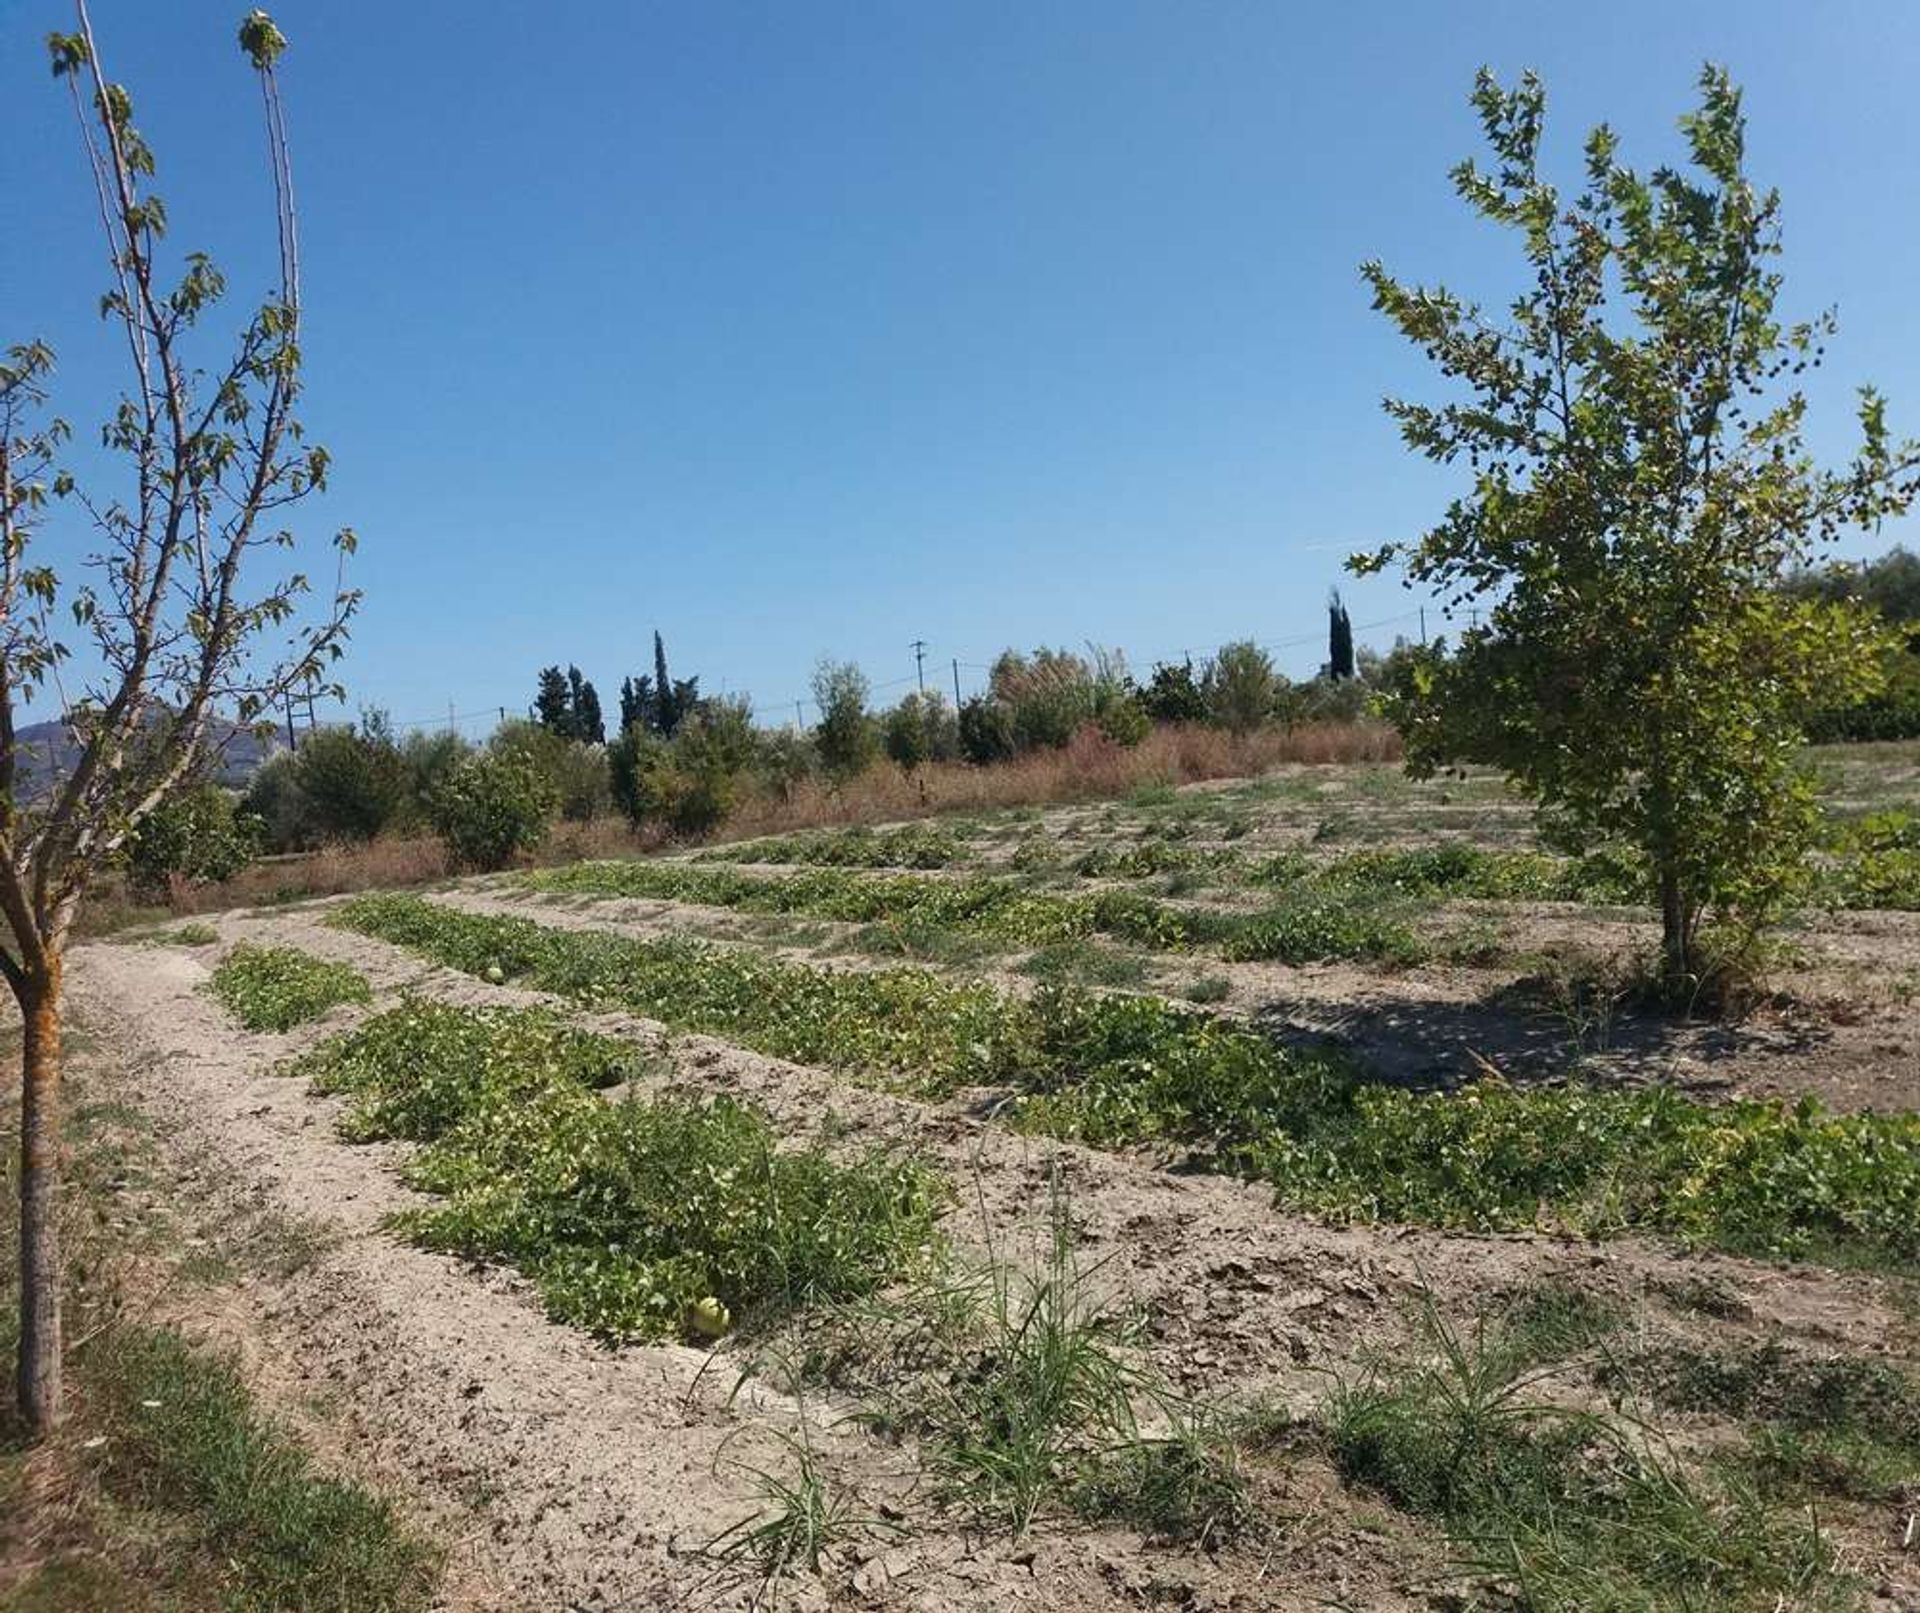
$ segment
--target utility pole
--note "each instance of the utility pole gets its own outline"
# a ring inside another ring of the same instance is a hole
[[[283,696],[288,747],[289,751],[297,750],[297,738],[295,729],[293,699],[291,689]]]
[[[1427,637],[1425,611],[1424,604],[1419,609],[1419,627],[1421,644],[1424,648],[1427,644]]]
[[[455,700],[449,696],[448,705],[448,712],[449,722],[448,731],[450,735],[454,735],[458,732],[455,708]]]
[[[804,732],[803,704],[800,699],[795,699],[795,723],[796,733]]]
[[[314,695],[312,686],[309,682],[306,689],[305,697],[307,709],[309,736],[313,733],[317,725],[314,707]]]
[[[927,644],[923,639],[915,639],[911,645],[916,661],[916,680],[919,694],[924,698],[925,693],[924,674],[924,661]]]
[[[952,662],[952,671],[954,690],[955,710],[957,715],[961,704],[961,689],[959,671],[959,664],[956,657]]]

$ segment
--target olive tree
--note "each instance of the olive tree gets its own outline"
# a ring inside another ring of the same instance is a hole
[[[1395,562],[1473,619],[1451,656],[1427,656],[1389,709],[1403,728],[1415,772],[1466,759],[1500,767],[1538,800],[1546,828],[1574,850],[1611,838],[1639,846],[1650,863],[1663,920],[1663,973],[1671,990],[1696,991],[1706,965],[1704,920],[1748,939],[1800,889],[1817,816],[1801,755],[1804,722],[1816,706],[1871,694],[1881,666],[1880,630],[1861,612],[1784,592],[1779,581],[1848,526],[1867,527],[1908,507],[1916,491],[1916,449],[1891,442],[1877,394],[1859,395],[1860,447],[1844,469],[1819,469],[1802,440],[1807,404],[1794,379],[1820,360],[1833,315],[1787,324],[1778,314],[1779,198],[1746,176],[1741,96],[1721,69],[1706,68],[1697,109],[1680,120],[1688,161],[1642,174],[1618,160],[1616,134],[1602,125],[1585,140],[1585,179],[1570,200],[1540,173],[1544,90],[1531,74],[1509,91],[1483,70],[1473,96],[1493,161],[1459,165],[1453,183],[1475,214],[1513,233],[1526,265],[1522,292],[1502,311],[1397,280],[1376,262],[1363,267],[1377,306],[1466,396],[1444,404],[1387,400],[1409,446],[1442,465],[1466,464],[1473,481],[1424,536],[1351,561],[1363,575]]]
[[[160,261],[168,220],[127,90],[107,79],[83,0],[74,33],[49,37],[54,75],[69,86],[108,249],[110,277],[101,312],[124,341],[132,379],[103,425],[102,443],[125,477],[115,488],[85,487],[58,462],[66,426],[45,414],[54,356],[41,342],[13,347],[0,371],[0,908],[6,919],[0,966],[23,1017],[19,1406],[29,1430],[45,1432],[62,1413],[59,1251],[55,1223],[61,1158],[60,1062],[63,952],[89,882],[121,854],[141,825],[197,780],[213,751],[296,689],[317,687],[339,651],[358,598],[336,581],[320,612],[302,616],[309,580],[287,560],[256,576],[271,551],[293,547],[282,512],[325,482],[327,455],[304,440],[295,416],[301,364],[298,255],[285,124],[274,69],[286,41],[264,12],[243,20],[239,42],[260,83],[275,209],[278,283],[216,368],[202,368],[193,334],[225,290],[221,274],[204,254],[187,252],[170,271]],[[72,764],[32,793],[16,768],[15,728],[30,701],[51,695],[72,738]],[[75,529],[91,532],[92,554],[65,581],[36,556],[64,537],[42,531],[57,500]],[[343,566],[352,534],[335,539]]]

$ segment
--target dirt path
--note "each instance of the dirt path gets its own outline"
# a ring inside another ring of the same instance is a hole
[[[395,1178],[398,1146],[346,1146],[333,1133],[334,1104],[271,1072],[278,1060],[355,1020],[351,1010],[285,1037],[246,1035],[199,990],[217,952],[98,944],[75,955],[73,986],[97,1024],[111,1024],[138,1104],[167,1121],[171,1144],[215,1196],[241,1193],[338,1235],[327,1257],[269,1294],[265,1307],[296,1377],[338,1400],[375,1462],[477,1522],[465,1549],[536,1607],[744,1606],[751,1587],[725,1583],[701,1547],[755,1508],[747,1467],[782,1465],[781,1434],[806,1415],[814,1440],[865,1498],[926,1512],[911,1490],[911,1455],[850,1431],[829,1403],[800,1408],[758,1389],[730,1403],[739,1363],[671,1345],[610,1351],[544,1319],[521,1281],[402,1245],[379,1228],[383,1215],[416,1200]],[[1408,1300],[1424,1284],[1461,1309],[1556,1274],[1657,1310],[1659,1294],[1706,1281],[1747,1312],[1736,1331],[1797,1339],[1814,1348],[1876,1351],[1899,1325],[1873,1278],[1678,1253],[1637,1238],[1597,1246],[1540,1236],[1463,1237],[1403,1229],[1341,1229],[1282,1215],[1258,1186],[1157,1170],[1141,1161],[1023,1139],[981,1117],[975,1100],[923,1106],[630,1016],[600,1015],[585,1022],[664,1051],[665,1083],[752,1098],[789,1134],[910,1145],[939,1164],[971,1200],[949,1218],[958,1243],[1034,1248],[1056,1169],[1068,1187],[1085,1260],[1101,1261],[1148,1317],[1152,1356],[1173,1383],[1204,1394],[1272,1392],[1301,1407],[1325,1391],[1324,1370],[1404,1337]],[[835,1569],[848,1605],[951,1611],[1005,1602],[1070,1610],[1137,1606],[1151,1596],[1193,1607],[1423,1606],[1436,1561],[1433,1541],[1396,1530],[1342,1528],[1349,1502],[1308,1465],[1290,1477],[1282,1506],[1304,1520],[1258,1558],[1153,1550],[1126,1531],[1083,1529],[1016,1542],[937,1524]],[[218,918],[222,939],[288,943],[359,966],[385,1004],[407,989],[462,1003],[527,1003],[542,997],[422,964],[395,948],[324,926],[319,908]],[[492,910],[521,905],[465,893],[457,905]]]

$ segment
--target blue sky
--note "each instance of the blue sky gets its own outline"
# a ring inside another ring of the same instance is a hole
[[[858,659],[887,698],[912,677],[911,639],[971,687],[1000,646],[1102,641],[1135,663],[1253,636],[1298,676],[1318,663],[1326,593],[1346,551],[1421,530],[1455,481],[1409,457],[1377,405],[1382,391],[1434,392],[1421,361],[1368,308],[1359,261],[1497,298],[1513,275],[1513,243],[1467,217],[1445,175],[1476,143],[1466,96],[1477,65],[1546,76],[1552,146],[1570,180],[1585,127],[1604,117],[1643,166],[1669,156],[1702,59],[1726,61],[1748,92],[1752,170],[1784,191],[1789,308],[1839,307],[1842,332],[1814,389],[1816,446],[1845,451],[1852,387],[1870,379],[1890,393],[1897,429],[1920,433],[1920,324],[1911,317],[1920,154],[1920,9],[1905,0],[1719,3],[1321,5],[1007,0],[613,5],[281,0],[307,296],[308,427],[336,456],[331,491],[304,511],[303,531],[357,527],[366,604],[345,670],[355,698],[417,723],[526,705],[542,663],[577,661],[607,699],[663,629],[675,667],[787,717],[820,654]],[[94,0],[103,53],[157,151],[176,244],[211,249],[240,293],[265,287],[271,218],[253,86],[232,42],[239,2]],[[9,220],[0,249],[0,342],[45,335],[61,350],[60,406],[88,436],[119,373],[95,309],[103,268],[74,128],[39,44],[70,12],[55,0],[0,0],[0,149],[8,153]],[[1362,641],[1389,643],[1414,597],[1383,579],[1345,586]]]

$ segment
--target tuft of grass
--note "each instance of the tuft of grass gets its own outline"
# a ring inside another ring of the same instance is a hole
[[[857,1497],[833,1482],[812,1442],[803,1419],[796,1434],[780,1433],[780,1439],[791,1460],[791,1471],[751,1468],[747,1473],[754,1483],[758,1510],[721,1534],[706,1548],[724,1562],[750,1566],[761,1585],[754,1605],[772,1605],[782,1585],[798,1571],[819,1574],[825,1558],[837,1547],[865,1535],[893,1532],[890,1525],[859,1510]]]
[[[1330,1452],[1347,1481],[1375,1490],[1405,1509],[1443,1521],[1468,1567],[1492,1582],[1514,1588],[1522,1605],[1546,1613],[1675,1606],[1732,1610],[1787,1602],[1806,1606],[1840,1593],[1832,1552],[1813,1520],[1796,1510],[1771,1507],[1738,1474],[1722,1468],[1690,1469],[1641,1428],[1555,1405],[1537,1395],[1538,1375],[1520,1366],[1498,1330],[1477,1322],[1470,1333],[1451,1327],[1428,1301],[1421,1325],[1422,1356],[1374,1364],[1359,1378],[1338,1380],[1321,1414]]]
[[[325,961],[295,948],[240,943],[215,968],[208,987],[248,1030],[282,1032],[315,1018],[340,1003],[371,1003],[373,993],[365,979],[349,965]]]
[[[1627,1320],[1624,1307],[1616,1300],[1566,1282],[1548,1281],[1521,1290],[1509,1299],[1499,1319],[1499,1336],[1509,1359],[1518,1367],[1559,1362],[1599,1346],[1618,1332]]]
[[[750,1326],[817,1300],[863,1293],[914,1268],[928,1255],[945,1195],[937,1178],[914,1162],[875,1150],[842,1164],[818,1148],[786,1148],[762,1115],[730,1100],[604,1099],[595,1091],[628,1075],[632,1056],[622,1045],[575,1030],[544,1011],[470,1010],[412,1001],[317,1049],[291,1068],[352,1099],[344,1127],[353,1138],[407,1137],[425,1144],[403,1169],[408,1182],[446,1202],[396,1217],[396,1226],[430,1249],[513,1264],[534,1280],[551,1315],[610,1339],[656,1339],[701,1330],[695,1306],[714,1298]]]
[[[387,1503],[356,1483],[324,1476],[292,1436],[257,1412],[234,1365],[191,1346],[170,1328],[123,1326],[95,1345],[85,1366],[90,1415],[113,1431],[99,1448],[97,1472],[107,1491],[123,1504],[169,1521],[219,1564],[223,1606],[269,1613],[285,1610],[402,1610],[427,1606],[438,1574],[435,1554],[405,1530]]]
[[[1060,942],[1037,950],[1019,965],[1019,972],[1039,980],[1087,985],[1116,989],[1139,989],[1148,983],[1151,971],[1147,960],[1135,954],[1120,952],[1089,941]]]
[[[1224,1001],[1231,993],[1232,983],[1225,975],[1199,975],[1187,983],[1180,993],[1186,1001],[1198,1005],[1209,1005]]]
[[[1238,1538],[1257,1526],[1258,1515],[1232,1439],[1203,1417],[1180,1415],[1167,1436],[1128,1440],[1088,1461],[1069,1499],[1076,1514],[1093,1521],[1114,1520],[1130,1524],[1151,1540],[1212,1546]]]

